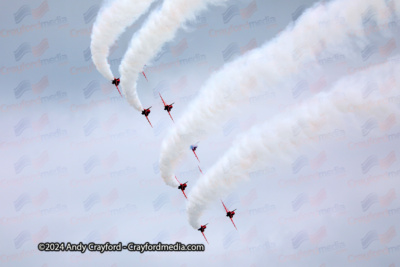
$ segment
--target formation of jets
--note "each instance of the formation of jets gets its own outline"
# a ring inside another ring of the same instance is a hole
[[[233,224],[233,225],[237,231],[237,228],[233,220],[233,217],[235,214],[236,209],[231,211],[228,210],[225,205],[223,201],[221,199],[221,202],[226,212],[226,216],[229,217]],[[178,189],[181,190],[186,199],[187,199],[187,197],[184,191],[185,191],[188,182],[182,183],[180,182],[176,176],[175,177],[179,184]],[[208,241],[205,236],[204,232],[207,224],[203,225],[201,225],[201,226],[198,230],[202,233],[204,237],[208,244]],[[195,145],[191,145],[190,147],[192,151],[193,151],[197,159],[198,160],[199,160],[195,152],[198,146],[197,147],[198,141]],[[198,166],[201,173],[203,173],[202,172],[199,166]]]
[[[168,105],[166,104],[165,103],[162,97],[161,96],[160,92],[159,94],[163,102],[164,106],[164,110],[166,110],[169,114],[173,122],[173,119],[170,113],[171,109],[172,111],[173,105],[174,103]],[[141,114],[145,116],[152,128],[152,125],[148,117],[148,115],[149,115],[151,111],[150,110],[151,107],[148,108],[143,110]]]
[[[232,211],[229,211],[226,207],[222,200],[221,201],[224,207],[226,212],[226,216],[230,218],[236,230],[237,230],[236,226],[233,221],[233,219],[232,219],[235,214],[235,211],[236,209]],[[206,229],[206,225],[208,225],[208,223],[204,225],[201,225],[199,229],[197,230],[201,232],[205,239],[208,244],[208,241],[204,233],[205,229]]]
[[[174,103],[170,104],[166,104],[160,93],[159,94],[164,106],[164,110],[166,110],[171,118],[172,121],[174,122],[170,112],[171,112]],[[231,211],[228,210],[225,205],[223,201],[221,200],[223,206],[226,212],[226,216],[229,217],[233,224],[236,229],[237,230],[236,226],[232,218],[235,214],[235,210]],[[181,184],[176,176],[175,177],[179,184],[178,189],[181,190],[186,199],[187,199],[185,192],[186,187],[188,182],[182,183]],[[149,123],[151,127],[153,127],[148,117],[151,112],[150,110],[152,107],[150,106],[149,108],[145,109],[142,110],[141,114],[145,116]],[[196,153],[196,148],[197,150],[198,146],[199,141],[195,144],[190,146],[190,148],[194,154],[199,163],[200,161]],[[122,95],[118,87],[120,83],[120,79],[115,77],[113,81],[112,79],[112,84],[115,85],[118,91],[122,98]],[[208,241],[204,233],[204,232],[208,223],[204,225],[201,225],[198,231],[200,231],[204,237],[207,243],[208,243]],[[142,71],[144,78],[148,81],[144,71]],[[203,174],[202,169],[201,171],[200,166],[198,166],[200,172]]]
[[[163,99],[160,93],[159,94],[164,106],[164,110],[166,110],[171,118],[173,122],[175,122],[174,121],[170,113],[173,107],[173,104],[175,103],[169,104],[167,105]],[[145,109],[140,113],[145,116],[149,123],[152,128],[154,128],[153,127],[148,117],[151,111],[150,110],[151,107]],[[121,97],[123,97],[120,91],[118,86],[120,83],[120,78],[115,78],[111,81],[113,85],[115,85]],[[145,77],[147,81],[148,81],[144,71],[142,71],[143,76]]]

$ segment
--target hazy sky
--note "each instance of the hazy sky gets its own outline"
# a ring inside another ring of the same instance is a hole
[[[163,108],[159,92],[167,103],[175,102],[171,115],[177,124],[208,78],[220,68],[273,39],[287,27],[292,27],[303,11],[312,5],[314,1],[228,1],[225,6],[210,7],[178,33],[145,68],[148,81],[139,75],[138,93],[144,107],[153,106],[149,118],[154,128],[120,96],[114,86],[99,74],[91,61],[90,48],[91,29],[102,2],[85,0],[73,5],[52,0],[6,2],[1,11],[1,84],[0,182],[0,266],[131,266],[135,264],[157,266],[392,266],[400,264],[399,218],[400,214],[399,112],[388,113],[379,118],[365,114],[359,117],[343,117],[341,122],[330,120],[324,131],[316,133],[311,144],[299,145],[291,156],[276,152],[276,158],[247,171],[248,179],[222,198],[229,209],[237,209],[234,220],[238,230],[233,227],[219,200],[210,205],[201,218],[201,224],[208,223],[206,233],[208,245],[201,234],[190,226],[186,212],[187,201],[179,190],[165,185],[158,166],[162,141],[174,124]],[[328,91],[340,79],[359,70],[368,70],[389,58],[391,62],[398,62],[398,38],[378,32],[374,20],[379,16],[372,7],[363,6],[363,26],[371,32],[366,40],[353,40],[335,45],[328,43],[313,61],[319,68],[305,68],[286,77],[276,84],[243,97],[243,103],[228,112],[232,114],[203,140],[196,151],[200,164],[191,152],[179,165],[176,174],[181,182],[188,181],[187,195],[202,176],[197,166],[205,173],[235,144],[237,139],[254,125],[265,122],[286,111],[296,112],[297,104],[308,101],[320,91]],[[95,252],[39,252],[36,246],[39,242],[158,243],[206,244],[205,252],[110,252],[102,254]],[[367,77],[360,79],[362,97],[364,102],[379,105],[379,96],[398,106],[400,102],[398,84],[393,72],[385,73],[383,81],[378,83]],[[146,19],[147,14],[123,34],[111,51],[110,62],[114,74],[118,74],[118,67],[132,37]],[[283,63],[305,54],[305,50],[285,50],[274,59]],[[400,33],[394,16],[390,28],[391,33]],[[158,9],[162,0],[151,5],[151,11]],[[292,129],[294,135],[301,131],[294,125]],[[279,139],[284,145],[287,141],[283,136]],[[315,21],[322,27],[325,22]]]

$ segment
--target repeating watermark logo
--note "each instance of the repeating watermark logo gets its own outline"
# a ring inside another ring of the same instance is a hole
[[[31,159],[26,155],[22,155],[14,164],[14,169],[16,174],[18,174],[22,172],[24,168],[25,168],[30,165],[31,165]]]
[[[378,122],[373,118],[369,118],[362,126],[361,124],[362,135],[365,136],[369,135],[370,132],[375,129],[378,128]]]
[[[37,196],[32,196],[28,193],[26,192],[22,194],[14,201],[14,207],[16,212],[20,211],[24,207],[29,204],[32,204],[37,207],[42,205],[48,198],[48,193],[47,189],[43,189]]]
[[[49,10],[49,8],[47,0],[45,0],[36,8],[32,9],[30,5],[22,5],[14,14],[14,20],[16,24],[18,24],[24,20],[27,16],[32,16],[34,20],[38,20],[42,18]]]
[[[14,94],[16,99],[18,99],[22,97],[25,93],[31,91],[35,94],[39,94],[43,92],[45,88],[49,86],[48,76],[46,75],[41,78],[37,83],[33,84],[28,80],[24,80],[19,83],[14,89]]]
[[[118,153],[115,151],[113,151],[106,157],[102,160],[96,155],[92,155],[83,165],[83,167],[85,174],[90,174],[96,167],[101,166],[104,168],[110,168],[114,166],[119,159]]]
[[[309,165],[309,160],[307,156],[303,155],[301,156],[299,156],[292,164],[292,170],[293,174],[296,174],[300,172],[304,167]]]
[[[308,203],[313,206],[317,206],[321,204],[326,198],[326,191],[325,189],[321,189],[315,196],[311,196],[311,197],[306,193],[302,193],[297,196],[291,203],[292,203],[292,208],[294,212],[297,212],[304,204]]]
[[[361,52],[361,57],[363,61],[367,61],[372,55],[377,53],[378,52],[378,48],[377,46],[373,44],[368,44]]]
[[[232,18],[233,18],[240,15],[241,18],[245,20],[246,19],[250,18],[257,10],[257,2],[254,0],[253,1],[249,3],[247,7],[241,9],[236,5],[232,5],[228,7],[224,13],[222,13],[222,19],[224,24],[226,24],[230,22]]]
[[[378,241],[378,235],[376,231],[374,230],[370,230],[361,240],[361,244],[363,249],[367,249],[370,245],[372,243],[375,241]]]
[[[361,165],[361,169],[363,174],[367,174],[372,168],[379,165],[378,157],[376,155],[372,155],[370,156],[363,161]]]
[[[241,55],[252,49],[257,47],[257,40],[254,38],[247,43],[247,44],[242,47],[239,46],[238,43],[234,42],[230,43],[222,52],[222,56],[224,61],[225,62],[229,61],[239,55]]]
[[[203,15],[198,15],[200,16],[195,16],[197,17],[193,20],[187,22],[186,25],[189,27],[196,28],[198,29],[203,28],[208,26],[207,19],[208,18]]]
[[[87,24],[93,21],[96,17],[100,8],[101,7],[97,4],[90,6],[85,12],[83,15],[83,19],[85,23],[86,24]]]
[[[156,55],[154,59],[156,62],[160,60],[163,57],[168,54],[172,54],[174,57],[178,57],[180,56],[189,48],[188,43],[186,38],[181,39],[176,45],[164,44],[160,52]]]
[[[379,197],[377,193],[369,193],[361,202],[361,207],[363,211],[363,212],[367,212],[371,207],[372,206],[376,204],[380,204],[381,207],[386,207],[390,205],[396,198],[396,194],[395,189],[391,188],[386,194],[381,197]]]
[[[397,44],[394,38],[391,38],[386,44],[381,46],[379,49],[379,53],[382,57],[386,58],[390,56],[395,49],[397,48]]]
[[[15,61],[19,61],[27,54],[31,53],[35,57],[40,57],[49,47],[49,43],[47,38],[44,38],[38,45],[31,47],[30,43],[26,42],[22,43],[14,52],[14,55]]]
[[[36,244],[44,240],[48,237],[49,233],[48,227],[44,226],[36,233],[31,234],[31,232],[27,230],[24,230],[19,233],[14,239],[14,246],[17,250],[18,249],[22,248],[24,244],[30,241],[31,241],[35,244]]]
[[[16,238],[14,240],[14,246],[17,250],[18,249],[23,246],[24,243],[31,240],[31,235],[29,231],[27,230],[23,230],[25,231],[20,232]]]
[[[118,195],[118,190],[114,188],[107,194],[103,196],[102,196],[98,193],[93,193],[88,196],[83,202],[83,206],[85,211],[87,212],[91,210],[92,208],[98,204],[102,204],[104,206],[109,206],[113,204],[118,198],[119,194]]]
[[[98,120],[94,118],[91,118],[83,127],[84,133],[86,137],[90,135],[98,128],[100,124]]]
[[[93,80],[84,88],[83,89],[83,94],[85,99],[87,99],[91,97],[94,93],[99,92],[101,91],[100,82],[97,80]]]
[[[184,51],[188,49],[188,46],[186,38],[184,38],[174,46],[171,46],[170,48],[171,54],[175,57],[177,57],[181,55]]]
[[[83,166],[85,174],[89,174],[94,168],[101,165],[99,158],[95,155],[93,155],[85,162]]]
[[[170,200],[168,194],[164,193],[162,193],[152,202],[153,204],[154,211],[158,211],[159,210],[165,205],[170,202]]]
[[[90,46],[84,50],[83,51],[83,55],[84,61],[88,61],[91,60],[92,56],[90,48]]]
[[[305,5],[301,5],[297,7],[295,11],[291,14],[293,22],[294,21],[296,21],[303,13],[306,9],[307,7]]]

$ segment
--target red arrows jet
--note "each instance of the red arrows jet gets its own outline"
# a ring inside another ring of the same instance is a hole
[[[194,154],[198,160],[200,162],[196,154],[196,152],[195,152],[198,146],[197,147],[198,141],[195,145],[191,145],[190,147]]]
[[[164,110],[166,110],[169,114],[173,122],[174,122],[174,121],[170,113],[171,109],[172,111],[173,105],[175,103],[169,104],[171,105],[167,105],[163,99],[160,93],[159,94],[160,96],[164,105]]]
[[[143,70],[142,73],[146,80],[148,81],[148,80]]]
[[[116,87],[122,98],[122,95],[118,87],[118,86],[120,83],[120,79],[118,78],[114,78],[114,80],[112,80],[112,85],[113,83]]]
[[[151,107],[147,108],[149,109],[144,109],[141,114],[145,116],[152,128],[153,128],[151,123],[150,122],[148,118],[148,114],[149,115],[151,111],[150,110]]]
[[[200,225],[202,226],[198,229],[199,232],[200,230],[203,235],[207,243],[209,244],[204,234],[204,232],[206,228],[206,226],[208,223],[204,225]]]
[[[233,224],[236,229],[237,231],[237,229],[234,223],[232,218],[235,214],[235,211],[236,209],[232,211],[228,211],[228,210],[224,204],[222,200],[221,201],[227,213],[226,216],[230,218]]]
[[[148,80],[145,74],[144,70],[143,69],[142,73],[146,80],[148,81]],[[147,65],[144,65],[144,69],[146,66]]]
[[[182,192],[184,195],[187,200],[187,197],[184,191],[187,186],[187,182],[186,182],[182,184],[180,183],[176,176],[175,177],[176,179],[180,185],[179,185],[178,189],[182,190]]]

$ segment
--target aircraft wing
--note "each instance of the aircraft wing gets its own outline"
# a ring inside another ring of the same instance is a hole
[[[177,178],[176,175],[175,177],[179,184],[181,184]]]
[[[182,191],[183,193],[187,200],[187,197],[183,189]]]
[[[116,87],[118,91],[121,96],[122,97],[123,97],[117,85]]]
[[[221,201],[227,213],[229,212],[225,205],[224,204],[222,200]]]
[[[148,81],[148,80],[143,70],[142,73],[146,80]]]
[[[195,152],[194,150],[193,152],[194,154],[200,163],[200,160],[198,158],[196,153]]]
[[[232,218],[230,218],[233,224],[236,229],[237,231],[237,229]]]
[[[198,167],[199,169],[202,174],[203,174],[203,173],[199,166]]]
[[[204,234],[204,232],[202,232],[203,235],[207,243],[209,244]]]
[[[162,97],[160,93],[159,94],[160,96],[164,105],[165,107],[166,105],[166,104]]]
[[[174,121],[170,113],[171,112],[168,112],[173,122],[174,122]]]
[[[147,116],[146,117],[146,118],[153,129],[152,125]]]

